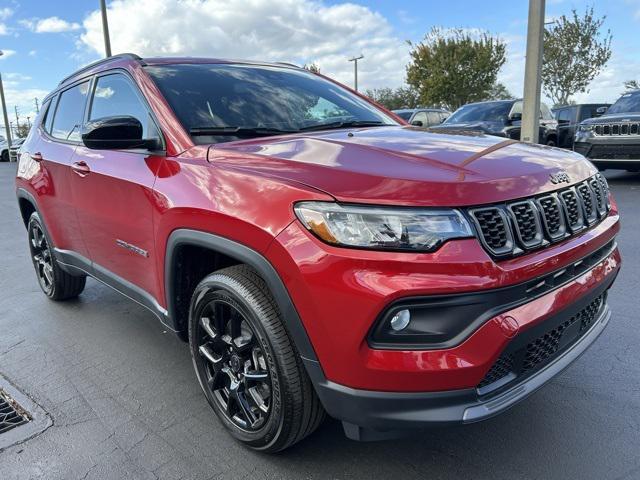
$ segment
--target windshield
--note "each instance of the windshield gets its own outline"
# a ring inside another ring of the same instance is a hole
[[[640,92],[630,93],[624,94],[607,110],[606,114],[615,114],[635,112],[640,112]]]
[[[479,104],[469,104],[459,108],[451,116],[447,118],[444,124],[449,124],[475,122],[481,121],[492,122],[505,122],[512,107],[512,102],[488,102]]]
[[[291,68],[232,64],[174,64],[145,67],[171,106],[184,127],[191,133],[196,143],[211,143],[235,140],[239,135],[233,134],[241,131],[244,138],[258,135],[296,132],[302,129],[321,129],[325,124],[330,128],[340,128],[349,124],[368,123],[376,125],[398,125],[395,121],[372,105],[340,86],[304,70]]]

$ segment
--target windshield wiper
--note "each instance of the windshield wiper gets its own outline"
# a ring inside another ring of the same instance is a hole
[[[248,138],[262,136],[267,136],[297,133],[293,130],[284,130],[266,127],[196,127],[189,130],[190,134],[196,136],[231,136],[244,137]]]
[[[339,121],[322,124],[318,124],[310,126],[300,128],[299,131],[304,131],[325,130],[345,128],[356,127],[365,127],[388,126],[392,126],[392,124],[386,124],[381,121],[353,120],[355,121]]]

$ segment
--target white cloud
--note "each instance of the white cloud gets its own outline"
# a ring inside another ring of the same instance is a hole
[[[349,85],[353,83],[353,64],[346,60],[351,56],[362,53],[365,57],[359,64],[359,83],[362,89],[384,86],[396,86],[402,84],[408,59],[409,46],[396,35],[388,21],[381,15],[364,6],[348,3],[330,6],[315,0],[135,0],[114,0],[109,4],[108,14],[113,53],[130,51],[146,56],[179,55],[288,61],[300,64],[314,62],[320,66],[322,72]],[[94,10],[83,22],[85,31],[81,36],[81,42],[94,52],[103,55],[104,49],[100,12]]]
[[[0,8],[0,20],[4,21],[5,20],[6,20],[13,15],[13,10],[10,8],[6,7],[4,8]],[[0,35],[7,35],[9,30],[6,24],[2,23],[0,23]]]
[[[57,33],[75,31],[81,28],[80,24],[73,22],[69,22],[56,16],[41,19],[21,20],[19,23],[29,29],[37,33]]]
[[[1,61],[15,54],[16,52],[15,50],[7,49],[2,49],[3,54],[4,55],[0,56],[0,61]]]

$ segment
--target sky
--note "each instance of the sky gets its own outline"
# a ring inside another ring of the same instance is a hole
[[[113,53],[133,52],[143,56],[204,56],[318,64],[322,72],[349,85],[353,84],[353,64],[346,59],[362,53],[365,58],[359,62],[359,89],[401,86],[404,82],[410,47],[407,41],[419,42],[432,27],[478,29],[497,35],[507,43],[507,60],[498,77],[515,96],[522,96],[528,4],[526,0],[491,1],[463,0],[353,0],[349,2],[330,0],[112,0],[107,2]],[[35,98],[42,99],[65,76],[86,64],[105,56],[98,0],[0,0],[0,63],[11,120],[15,121],[15,106],[22,122],[35,114]],[[604,71],[590,86],[590,92],[575,96],[576,101],[613,102],[621,92],[625,80],[640,79],[640,49],[636,47],[640,22],[640,0],[547,0],[547,20],[595,5],[596,15],[607,15],[605,26],[613,33],[612,57]]]

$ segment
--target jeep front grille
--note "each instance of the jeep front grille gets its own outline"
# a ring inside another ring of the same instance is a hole
[[[597,124],[594,128],[594,132],[596,136],[621,136],[640,135],[640,129],[639,127],[640,123],[636,122],[625,122],[621,123]]]
[[[588,180],[571,187],[565,188],[549,194],[502,204],[468,209],[484,248],[493,256],[502,258],[514,256],[525,252],[534,250],[564,239],[594,225],[606,217],[610,209],[608,184],[601,174],[597,174]]]

